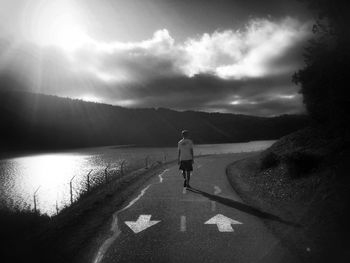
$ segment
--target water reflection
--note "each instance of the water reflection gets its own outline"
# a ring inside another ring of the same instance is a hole
[[[83,159],[79,157],[75,156],[65,155],[42,155],[42,156],[22,158],[23,159],[16,160],[18,165],[22,166],[23,172],[26,173],[30,173],[33,175],[31,177],[27,177],[21,178],[21,182],[22,182],[28,186],[41,185],[45,185],[45,187],[50,188],[57,186],[60,182],[65,181],[71,178],[75,174],[77,170],[82,168],[82,163]]]
[[[7,204],[16,205],[21,207],[32,206],[34,191],[40,186],[39,192],[37,193],[38,199],[38,207],[43,211],[51,214],[55,211],[56,201],[61,208],[68,199],[68,195],[67,183],[74,175],[78,175],[87,170],[88,158],[85,156],[65,154],[48,154],[46,155],[39,155],[26,157],[16,158],[4,161],[1,161],[2,170],[5,175],[2,179],[3,183],[1,187],[2,197]]]

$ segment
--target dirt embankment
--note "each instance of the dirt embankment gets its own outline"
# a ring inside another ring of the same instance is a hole
[[[303,262],[343,262],[350,257],[348,236],[350,217],[347,210],[350,203],[350,179],[347,172],[350,159],[348,141],[345,137],[330,136],[329,131],[309,128],[284,137],[263,153],[234,163],[227,167],[227,174],[230,182],[245,202],[287,220],[300,224],[300,227],[289,226],[276,222],[265,220],[267,225],[291,251],[298,254]]]

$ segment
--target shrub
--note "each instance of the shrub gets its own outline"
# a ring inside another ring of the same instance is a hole
[[[310,9],[317,13],[316,22],[313,26],[314,37],[305,49],[304,54],[305,67],[297,72],[293,77],[294,82],[301,85],[301,92],[307,110],[312,118],[317,121],[322,122],[338,121],[341,123],[348,123],[350,114],[349,99],[347,95],[348,89],[347,80],[348,76],[347,72],[350,65],[350,32],[348,28],[350,17],[348,14],[348,1],[344,0],[302,0],[309,4]]]
[[[279,164],[279,157],[275,153],[270,151],[264,154],[261,159],[260,169],[263,170],[264,170],[275,167],[276,166]]]
[[[306,176],[312,171],[316,169],[319,165],[322,159],[323,158],[319,155],[314,153],[308,152],[302,152],[296,151],[285,155],[283,159],[285,160],[283,160],[287,167],[289,173],[291,177],[297,178]]]
[[[0,207],[0,241],[2,245],[0,250],[2,258],[11,258],[11,262],[45,262],[40,259],[44,253],[38,246],[38,241],[35,236],[49,223],[50,219],[47,215],[42,215],[37,212],[31,211],[29,210],[21,211],[17,209],[11,209],[4,207]]]

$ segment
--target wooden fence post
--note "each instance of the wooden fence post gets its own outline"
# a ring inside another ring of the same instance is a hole
[[[37,210],[37,205],[36,194],[41,186],[39,186],[36,190],[33,195],[34,207],[34,211],[36,214]]]
[[[120,170],[121,172],[121,176],[124,176],[124,165],[126,161],[124,159],[121,164]]]
[[[148,169],[148,163],[149,157],[148,155],[145,159],[145,168]]]
[[[108,169],[109,165],[105,168],[104,172],[105,178],[105,183],[109,182],[108,181]]]
[[[58,215],[59,211],[57,199],[56,200],[56,215]]]
[[[90,188],[90,175],[93,170],[92,168],[87,175],[87,192],[89,192]]]
[[[73,189],[72,182],[76,175],[75,175],[71,178],[70,183],[70,199],[72,205],[73,202]]]

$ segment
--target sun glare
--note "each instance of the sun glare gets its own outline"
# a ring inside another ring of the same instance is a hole
[[[90,94],[85,94],[87,95],[84,95],[80,97],[79,98],[85,101],[99,103],[97,102],[101,102],[101,99],[95,96]]]
[[[55,46],[67,51],[73,51],[84,45],[88,44],[91,40],[84,27],[84,24],[80,16],[78,7],[74,6],[72,1],[66,1],[49,1],[41,2],[41,5],[35,6],[30,19],[32,22],[32,37],[35,42],[42,46]]]
[[[82,28],[72,19],[68,17],[63,17],[54,22],[52,27],[45,30],[46,35],[43,35],[46,39],[43,41],[47,43],[58,46],[65,50],[72,51],[80,47],[89,42],[89,38]]]

